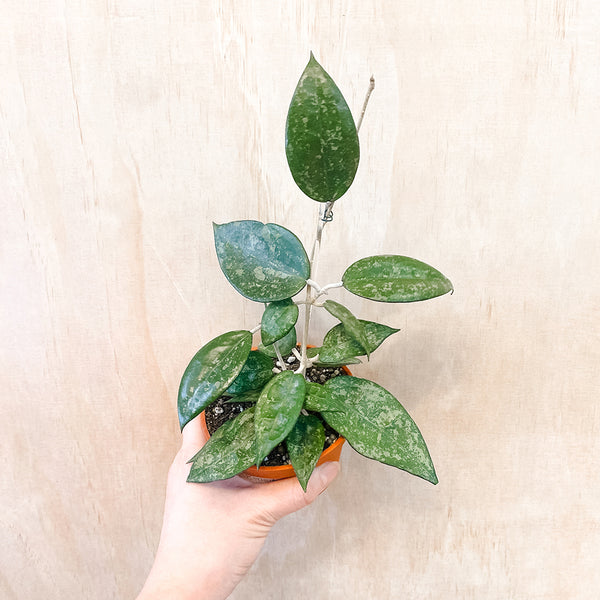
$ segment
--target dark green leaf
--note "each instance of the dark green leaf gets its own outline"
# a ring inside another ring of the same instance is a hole
[[[343,412],[320,411],[323,417],[329,425],[347,439],[353,448],[365,456],[399,468],[435,484],[438,480],[426,445],[418,428],[410,416],[392,394],[380,386],[368,380],[348,376],[331,379],[323,387],[345,407]]]
[[[193,463],[187,481],[201,483],[230,478],[240,473],[252,465],[256,456],[254,420],[255,407],[250,407],[233,419],[226,422],[215,432],[191,461]]]
[[[271,345],[265,346],[262,343],[258,345],[259,351],[273,358],[277,357],[275,349],[275,344],[279,349],[282,356],[291,353],[292,348],[296,347],[297,342],[296,331],[294,326],[283,338]]]
[[[257,389],[255,390],[248,391],[241,394],[228,399],[226,403],[252,402],[253,403],[257,401],[263,389]]]
[[[227,389],[225,393],[229,395],[238,395],[251,390],[255,390],[264,387],[273,376],[273,363],[272,359],[264,354],[257,351],[251,351],[242,369],[237,377]]]
[[[332,368],[337,367],[344,366],[352,364],[361,364],[361,360],[355,357],[351,356],[347,356],[338,360],[328,361],[330,360],[322,361],[321,362],[320,358],[313,362],[313,365],[320,367]],[[308,348],[307,353],[309,358],[313,358],[320,354],[321,348]]]
[[[295,182],[303,192],[311,198],[320,202],[334,201],[343,195],[351,185],[358,167],[360,153],[358,136],[351,112],[342,94],[335,83],[314,58],[312,52],[309,62],[299,80],[289,108],[286,125],[286,152],[288,164]]]
[[[324,385],[311,382],[306,382],[306,390],[303,407],[307,410],[314,412],[319,412],[323,411],[336,412],[344,411],[344,406],[337,395],[332,394]]]
[[[213,224],[216,251],[222,271],[236,290],[249,299],[261,302],[270,302],[289,298],[303,289],[310,274],[309,260],[300,240],[290,231],[276,224],[264,224],[258,221],[244,220],[219,225]]]
[[[286,439],[286,445],[292,466],[303,489],[306,492],[308,481],[324,448],[325,438],[325,431],[320,419],[312,415],[306,416],[301,414]]]
[[[258,467],[266,455],[289,434],[300,413],[305,395],[305,380],[301,374],[296,374],[291,371],[283,371],[275,376],[264,388],[256,405],[255,421],[256,441],[256,463]]]
[[[339,319],[344,326],[346,333],[358,343],[363,350],[360,354],[366,354],[369,359],[370,351],[364,324],[354,316],[351,311],[339,303],[332,300],[326,300],[323,305],[326,310],[335,317]]]
[[[263,314],[261,322],[261,340],[264,345],[269,345],[282,338],[287,334],[296,323],[298,318],[299,312],[298,306],[290,299],[286,299],[279,301],[270,303],[266,308]]]
[[[181,429],[192,419],[202,412],[209,404],[223,393],[239,374],[250,352],[252,343],[252,334],[248,331],[241,330],[226,333],[212,340],[200,349],[192,359],[185,371],[181,380],[178,395],[178,409],[179,421]]]
[[[343,324],[338,324],[330,330],[326,334],[319,352],[319,360],[324,363],[331,363],[338,362],[349,356],[358,356],[365,353],[363,347],[348,334]],[[365,320],[361,320],[366,336],[369,351],[372,352],[377,349],[386,338],[400,330],[385,325]]]
[[[452,284],[447,278],[434,268],[420,261],[407,257],[395,255],[383,255],[364,258],[351,265],[345,272],[342,279],[344,287],[349,291],[359,296],[373,300],[387,302],[411,302],[425,300],[442,295],[453,290]]]

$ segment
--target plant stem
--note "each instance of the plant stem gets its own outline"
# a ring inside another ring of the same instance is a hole
[[[331,221],[334,201],[329,201],[320,207],[316,234],[310,258],[310,276],[314,282],[316,276],[317,268],[323,230],[327,222]],[[301,357],[300,372],[305,376],[308,359],[307,356],[307,342],[309,331],[311,312],[312,306],[315,299],[318,295],[313,298],[313,287],[307,282],[306,291],[306,297],[304,325],[301,346]],[[357,134],[360,130],[370,97],[375,85],[374,77],[371,75],[369,85],[358,121],[357,126]]]
[[[273,347],[275,350],[282,371],[286,371],[286,364],[282,356],[277,343],[276,341],[273,345]]]
[[[365,98],[359,119],[357,125],[357,132],[359,132],[362,124],[363,120],[367,107],[371,94],[374,89],[375,85],[375,81],[373,76],[371,76],[369,86]]]

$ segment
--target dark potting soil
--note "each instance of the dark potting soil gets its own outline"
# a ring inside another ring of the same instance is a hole
[[[252,406],[252,402],[231,402],[231,396],[221,396],[206,408],[205,412],[207,428],[211,435],[224,423],[234,418],[244,410]],[[305,374],[308,381],[322,384],[335,377],[346,375],[341,367],[310,367]],[[282,442],[272,450],[262,463],[263,466],[277,466],[289,464],[290,462],[285,443]],[[312,413],[319,417],[324,425],[326,435],[324,449],[328,448],[332,444],[341,436],[326,423],[318,413]],[[294,354],[283,357],[288,368],[294,368],[294,364],[298,362]],[[277,364],[277,359],[273,359],[274,368]]]

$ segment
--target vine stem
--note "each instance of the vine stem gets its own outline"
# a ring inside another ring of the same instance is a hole
[[[310,272],[311,278],[315,279],[316,275],[324,225],[332,219],[332,208],[335,201],[329,201],[320,207],[315,238],[310,257]],[[313,298],[313,287],[307,282],[306,291],[305,314],[301,348],[301,363],[298,371],[305,375],[309,361],[307,355],[307,345],[312,307],[315,299],[318,295]],[[371,94],[375,86],[375,81],[373,76],[371,76],[368,88],[357,124],[357,134],[361,127]]]

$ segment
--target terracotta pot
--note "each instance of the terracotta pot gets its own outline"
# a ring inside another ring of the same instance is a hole
[[[248,468],[239,475],[249,480],[268,481],[283,479],[296,476],[294,470],[291,464],[277,466],[262,466],[258,468],[255,466]],[[323,451],[317,463],[317,466],[329,461],[339,461],[341,452],[345,439],[340,436],[333,444]],[[200,414],[201,425],[205,434],[210,437],[206,424],[205,411]],[[350,371],[345,365],[341,368],[347,375],[351,375]]]

